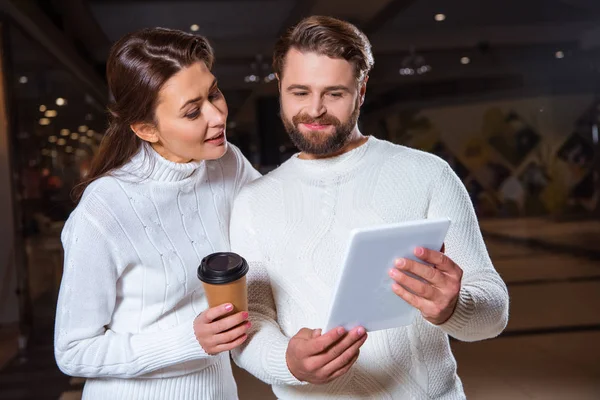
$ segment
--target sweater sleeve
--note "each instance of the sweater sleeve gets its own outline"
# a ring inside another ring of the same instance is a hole
[[[287,347],[290,339],[282,332],[277,320],[277,314],[270,283],[266,257],[262,254],[256,241],[256,234],[247,197],[243,191],[235,202],[231,222],[231,242],[232,250],[243,256],[249,262],[250,268],[247,278],[249,311],[252,327],[249,333],[249,339],[241,346],[231,352],[233,359],[237,365],[246,370],[267,384],[276,385],[299,385],[306,384],[296,379],[287,367],[286,356]]]
[[[209,357],[203,350],[195,337],[191,320],[173,328],[151,333],[128,333],[116,332],[108,328],[116,305],[118,281],[121,273],[126,268],[125,254],[130,248],[125,242],[116,247],[115,237],[122,238],[121,233],[117,232],[119,225],[102,206],[101,201],[95,201],[92,194],[85,199],[86,205],[80,204],[68,220],[62,234],[62,240],[65,251],[64,268],[57,308],[54,350],[58,366],[65,374],[73,376],[127,378],[140,376],[163,368],[197,359]]]
[[[463,184],[450,167],[446,164],[439,178],[432,187],[432,195],[428,214],[429,218],[449,217],[451,224],[445,242],[446,253],[463,271],[462,285],[457,305],[453,315],[440,328],[454,338],[464,341],[476,341],[494,337],[500,334],[507,325],[509,304],[508,292],[505,284],[493,266],[487,251],[470,198]]]

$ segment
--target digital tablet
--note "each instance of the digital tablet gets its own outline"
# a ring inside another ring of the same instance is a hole
[[[421,220],[356,229],[351,232],[343,263],[343,268],[335,290],[324,332],[339,326],[349,330],[362,325],[368,332],[410,325],[419,311],[406,302],[392,291],[393,280],[388,273],[397,258],[405,258],[419,261],[413,253],[416,246],[440,251],[450,224],[450,219],[428,219]]]

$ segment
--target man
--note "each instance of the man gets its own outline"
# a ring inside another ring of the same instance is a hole
[[[273,172],[247,186],[239,196],[234,207],[231,229],[232,249],[247,258],[251,265],[249,277],[249,300],[253,329],[246,345],[233,353],[236,363],[272,386],[279,399],[353,398],[392,399],[463,399],[464,394],[447,336],[466,341],[482,340],[496,336],[507,326],[508,298],[506,286],[495,270],[487,253],[469,197],[462,183],[445,162],[435,156],[363,135],[356,124],[364,100],[369,72],[374,63],[368,39],[354,25],[328,17],[311,17],[302,21],[279,40],[274,55],[274,68],[278,78],[281,101],[281,118],[293,142],[301,151]],[[420,315],[411,326],[368,333],[360,326],[346,333],[340,328],[325,333],[318,329],[325,321],[342,263],[343,252],[351,230],[357,227],[437,217],[449,217],[452,223],[445,242],[445,254],[434,249],[415,249],[415,255],[436,268],[408,260],[398,260],[390,269],[390,285],[396,294],[420,310]],[[411,272],[425,279],[427,284],[401,272]]]

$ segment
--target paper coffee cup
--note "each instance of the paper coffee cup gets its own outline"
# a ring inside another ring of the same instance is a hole
[[[234,307],[233,313],[248,310],[247,295],[246,275],[249,269],[248,265],[245,259],[237,254],[229,252],[220,252],[208,255],[202,261],[198,269],[197,276],[202,281],[207,300],[210,308],[227,303],[231,303]]]

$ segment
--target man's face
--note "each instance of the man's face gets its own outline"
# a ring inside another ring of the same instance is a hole
[[[303,53],[293,48],[287,54],[280,82],[280,94],[281,118],[292,141],[300,151],[311,155],[324,156],[336,153],[344,147],[356,126],[366,87],[366,83],[359,84],[355,77],[353,64],[343,59],[334,59],[311,52]]]

